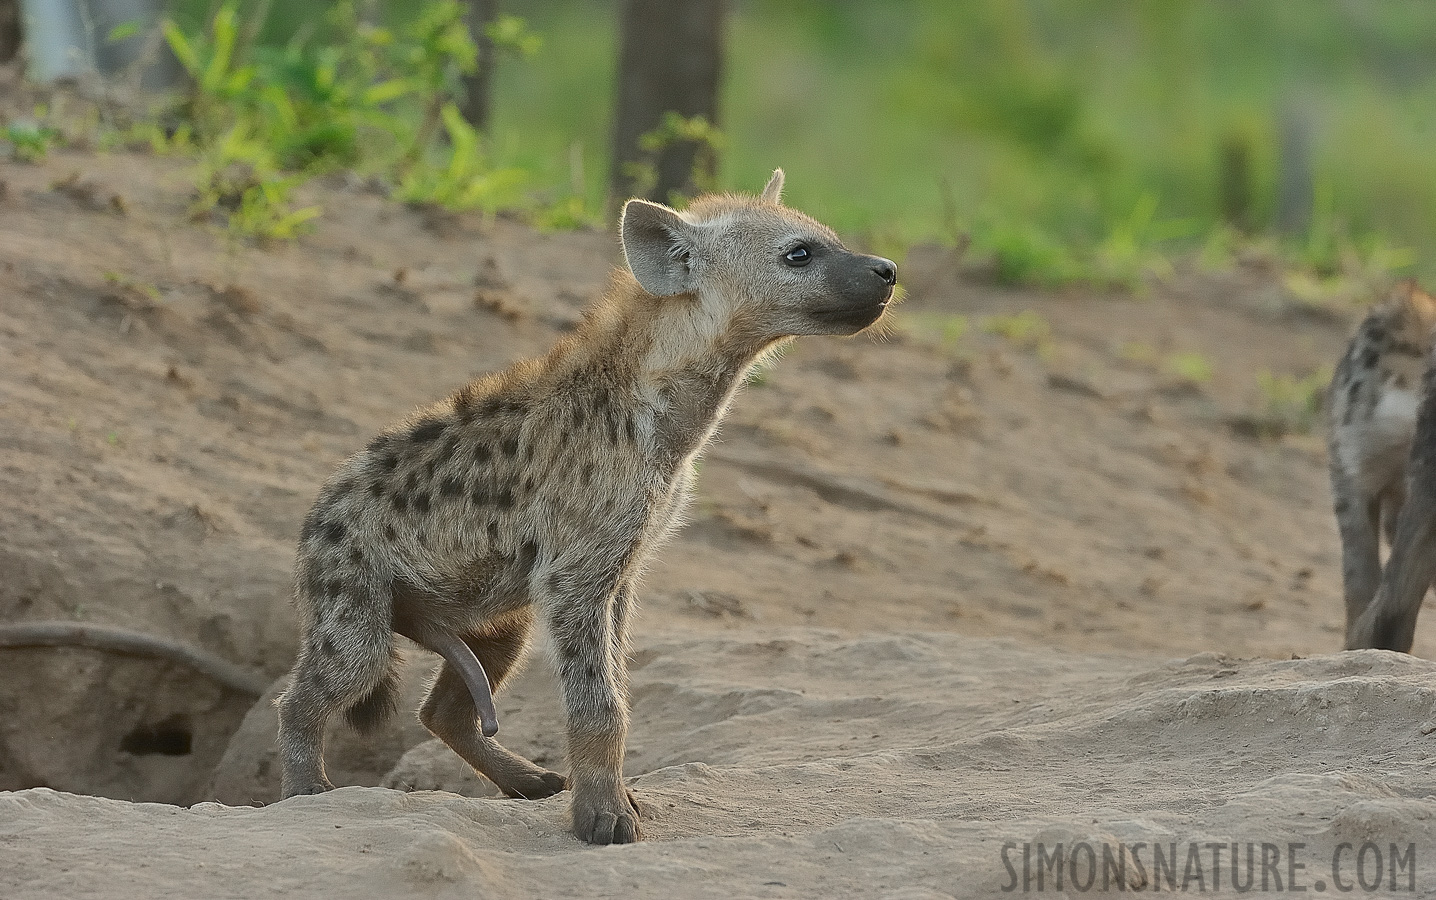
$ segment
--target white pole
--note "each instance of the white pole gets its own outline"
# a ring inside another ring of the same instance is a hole
[[[21,0],[22,32],[24,36],[28,77],[34,81],[47,82],[66,77],[75,77],[94,71],[94,63],[77,0]]]

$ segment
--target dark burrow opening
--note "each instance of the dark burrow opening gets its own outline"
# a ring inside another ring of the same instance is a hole
[[[193,736],[191,724],[188,717],[182,714],[175,714],[157,723],[138,725],[122,738],[120,748],[123,752],[133,755],[154,755],[178,756],[189,755],[192,751]]]

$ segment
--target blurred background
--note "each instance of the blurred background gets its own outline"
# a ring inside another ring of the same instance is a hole
[[[1128,286],[1189,257],[1217,265],[1244,251],[1268,253],[1320,280],[1436,272],[1436,160],[1430,150],[1436,111],[1436,9],[1424,0],[1194,0],[1130,3],[1079,0],[497,0],[326,3],[303,0],[0,0],[0,59],[25,30],[32,78],[83,77],[88,67],[118,75],[148,66],[142,84],[175,86],[188,100],[156,114],[171,141],[177,132],[202,151],[233,132],[278,154],[253,161],[256,169],[308,174],[342,166],[389,179],[402,200],[427,197],[414,168],[433,154],[479,186],[438,198],[448,204],[526,210],[543,227],[602,224],[614,198],[639,193],[667,200],[703,188],[756,190],[776,165],[788,169],[791,202],[895,256],[918,241],[961,245],[999,281],[1055,285],[1084,281]],[[475,132],[463,136],[441,111],[450,99]],[[436,137],[439,148],[403,135],[384,116]],[[444,148],[456,146],[472,161],[457,165]]]

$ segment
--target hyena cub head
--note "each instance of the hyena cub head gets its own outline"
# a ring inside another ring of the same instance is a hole
[[[691,294],[702,306],[705,316],[723,328],[739,323],[772,339],[801,335],[853,334],[874,323],[885,312],[896,283],[896,265],[888,259],[850,252],[830,229],[807,216],[780,204],[784,175],[779,168],[759,197],[729,195],[704,197],[682,212],[643,200],[630,200],[624,207],[620,229],[625,258],[640,287],[657,298]]]

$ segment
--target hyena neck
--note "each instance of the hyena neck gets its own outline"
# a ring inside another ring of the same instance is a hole
[[[566,366],[586,371],[594,380],[613,382],[639,415],[648,413],[658,451],[677,460],[695,454],[705,444],[749,370],[782,339],[763,334],[751,324],[726,312],[732,306],[716,298],[691,295],[659,298],[645,292],[627,271],[619,273],[604,301],[590,311],[566,350]]]

